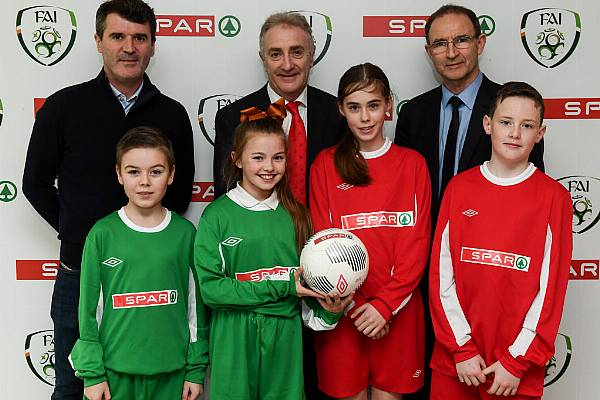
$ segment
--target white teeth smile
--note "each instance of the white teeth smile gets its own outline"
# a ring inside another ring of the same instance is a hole
[[[276,176],[272,174],[268,174],[270,175],[259,175],[262,179],[267,180],[271,180]]]

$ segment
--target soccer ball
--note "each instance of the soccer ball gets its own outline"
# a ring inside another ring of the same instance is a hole
[[[367,249],[359,238],[355,235],[342,229],[333,228],[320,231],[309,238],[301,253],[300,264],[304,267],[303,276],[309,287],[318,293],[331,295],[338,294],[343,297],[348,295],[363,283],[368,274],[369,260]]]

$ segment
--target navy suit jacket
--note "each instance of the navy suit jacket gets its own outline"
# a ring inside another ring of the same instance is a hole
[[[439,139],[440,105],[442,97],[442,88],[439,86],[414,98],[402,106],[398,118],[395,134],[395,144],[416,150],[425,157],[429,170],[432,188],[432,216],[436,217],[442,199],[438,199],[439,155]],[[485,133],[483,126],[483,116],[487,114],[491,103],[495,97],[500,85],[490,80],[484,75],[474,104],[458,166],[459,173],[491,159],[491,143],[490,136]],[[539,170],[544,171],[543,152],[543,141],[534,146],[529,158]]]

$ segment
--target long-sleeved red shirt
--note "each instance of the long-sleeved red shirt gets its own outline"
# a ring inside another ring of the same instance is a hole
[[[387,142],[380,150],[363,154],[367,162],[372,182],[365,186],[354,186],[344,182],[338,174],[333,161],[335,146],[320,153],[310,169],[310,209],[315,231],[333,227],[350,230],[362,240],[369,253],[369,275],[354,297],[355,307],[369,301],[387,321],[406,305],[417,288],[428,258],[430,235],[430,212],[431,192],[428,172],[425,161],[417,152]]]
[[[493,176],[485,164],[469,170],[453,178],[445,192],[435,233],[430,268],[430,304],[436,339],[431,365],[434,370],[447,375],[456,376],[455,364],[481,354],[487,366],[499,361],[512,374],[521,379],[517,394],[540,397],[543,391],[544,367],[554,351],[554,344],[561,317],[568,279],[572,247],[572,205],[569,193],[558,183],[535,168],[532,163],[520,176],[506,179]]]

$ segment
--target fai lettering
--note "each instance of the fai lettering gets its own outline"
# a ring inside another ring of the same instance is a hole
[[[552,24],[554,25],[558,25],[562,24],[562,13],[544,12],[539,14],[540,18],[540,25],[548,25]]]
[[[37,10],[39,11],[35,11],[35,19],[36,23],[44,22],[45,23],[51,22],[52,23],[56,23],[57,21],[57,11]]]

